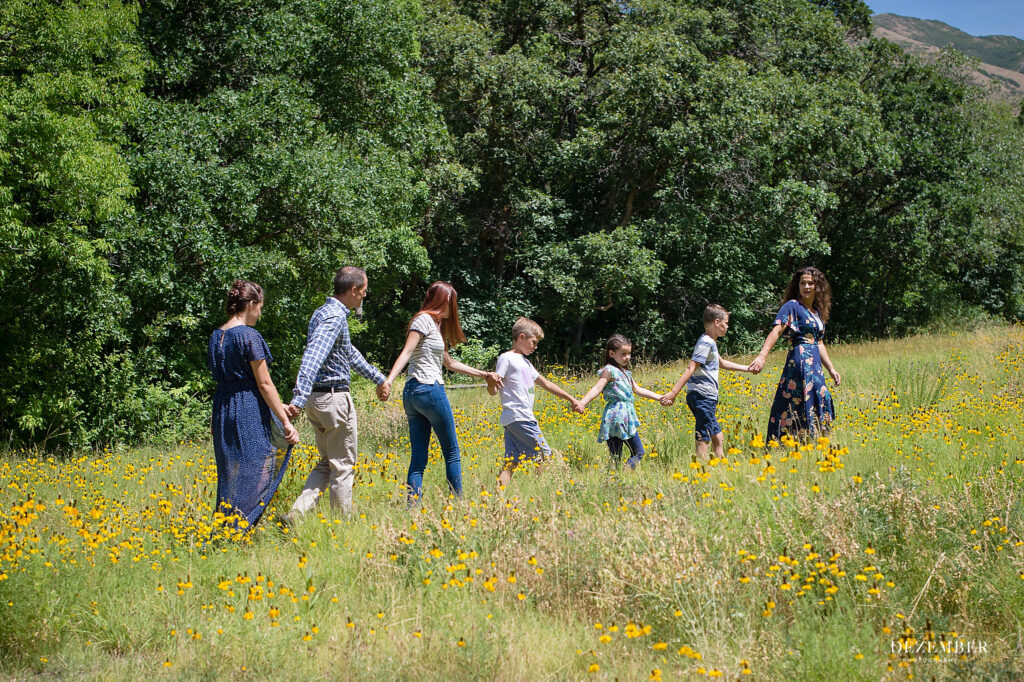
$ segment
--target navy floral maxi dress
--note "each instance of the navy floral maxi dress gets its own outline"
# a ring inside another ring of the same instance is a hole
[[[767,438],[779,440],[785,432],[796,438],[802,433],[821,433],[829,431],[835,416],[832,397],[825,381],[818,344],[823,335],[824,324],[818,315],[805,307],[798,300],[789,300],[781,307],[776,317],[774,325],[785,324],[787,329],[782,333],[789,338],[792,348],[787,356],[770,414],[767,432]]]
[[[259,391],[250,362],[263,359],[270,365],[272,357],[264,338],[252,327],[241,325],[224,330],[214,330],[209,341],[208,360],[212,376],[217,386],[213,401],[212,432],[217,470],[217,510],[227,514],[235,513],[247,523],[237,522],[239,530],[245,531],[254,527],[281,482],[291,451],[289,447],[280,467],[276,468],[278,448],[275,444],[280,426]]]

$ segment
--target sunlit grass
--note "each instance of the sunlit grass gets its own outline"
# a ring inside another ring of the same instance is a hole
[[[636,473],[616,469],[596,440],[600,403],[580,417],[543,393],[536,410],[549,443],[562,455],[542,471],[519,470],[506,490],[495,488],[502,452],[498,401],[474,390],[451,391],[463,452],[464,500],[445,498],[443,465],[434,444],[421,507],[408,511],[403,487],[409,450],[400,401],[379,405],[367,390],[358,394],[362,448],[352,517],[337,517],[325,506],[288,532],[265,520],[250,536],[236,538],[213,512],[216,472],[209,443],[183,443],[174,449],[120,449],[57,459],[19,451],[0,458],[0,671],[13,676],[308,677],[553,679],[676,679],[684,677],[835,679],[1017,677],[1024,673],[1016,650],[1024,607],[1024,540],[1021,531],[1024,329],[1015,327],[832,348],[844,384],[835,392],[839,421],[831,438],[765,448],[762,435],[783,355],[777,352],[760,377],[724,373],[720,420],[726,428],[726,458],[693,461],[693,419],[680,400],[672,409],[641,400],[637,406],[649,455]],[[317,456],[307,431],[274,504],[290,505]],[[667,390],[684,364],[638,368],[637,381],[657,391]],[[934,642],[985,642],[986,651],[960,657],[920,645]],[[581,395],[594,379],[553,368],[552,377]],[[892,653],[900,639],[917,654]]]

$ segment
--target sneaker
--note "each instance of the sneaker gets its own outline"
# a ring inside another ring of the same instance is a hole
[[[290,510],[288,513],[275,515],[274,523],[284,530],[294,530],[296,523],[296,519]]]

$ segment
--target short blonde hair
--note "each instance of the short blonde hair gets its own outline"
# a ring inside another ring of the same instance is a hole
[[[519,317],[512,326],[512,338],[514,342],[521,334],[525,334],[529,338],[535,338],[539,341],[544,339],[544,333],[539,324],[525,317]]]

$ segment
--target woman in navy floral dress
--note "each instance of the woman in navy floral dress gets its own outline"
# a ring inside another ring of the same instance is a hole
[[[760,352],[748,369],[755,373],[760,372],[771,349],[782,335],[786,335],[792,345],[786,360],[771,410],[767,432],[768,440],[779,440],[784,433],[796,437],[828,432],[835,418],[833,400],[825,381],[823,366],[838,387],[842,378],[832,363],[822,339],[831,304],[831,294],[829,285],[822,272],[812,266],[798,269],[786,290],[783,304],[776,317],[773,329],[768,336]]]
[[[277,449],[271,439],[273,413],[281,423],[287,443],[298,443],[298,432],[291,423],[266,367],[273,360],[265,340],[253,327],[262,313],[263,291],[259,285],[245,280],[236,280],[227,297],[227,312],[231,317],[224,325],[212,333],[208,345],[208,362],[216,387],[211,425],[218,478],[217,489],[217,511],[246,520],[238,526],[244,531],[255,525],[279,484],[288,460],[275,472]]]

